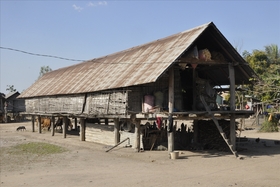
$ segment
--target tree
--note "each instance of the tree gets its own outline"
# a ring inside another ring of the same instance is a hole
[[[42,77],[45,73],[51,72],[53,70],[48,66],[42,66],[40,69],[39,75],[38,79]]]
[[[255,97],[268,104],[272,104],[277,100],[279,100],[280,94],[280,52],[277,45],[271,44],[273,45],[265,46],[265,50],[261,51],[262,50],[254,50],[251,55],[248,51],[243,52],[243,57],[257,74],[261,79],[255,79],[254,86],[252,90],[252,95]],[[268,109],[266,110],[271,113],[266,117],[266,121],[262,125],[260,131],[267,132],[273,132],[278,131],[278,127],[277,127],[279,119],[274,117],[273,110],[275,109]]]
[[[14,85],[7,85],[6,91],[12,92],[16,92],[16,88],[15,90]]]
[[[273,44],[272,44],[268,46],[265,46],[265,51],[268,57],[269,63],[272,64],[279,64],[280,62],[280,50],[277,45]]]
[[[257,74],[260,78],[261,79],[255,80],[254,79],[255,82],[252,95],[260,100],[269,102],[277,98],[280,92],[280,62],[278,46],[276,45],[272,45],[268,46],[265,46],[265,50],[254,50],[252,54],[247,51],[243,51],[243,57]]]

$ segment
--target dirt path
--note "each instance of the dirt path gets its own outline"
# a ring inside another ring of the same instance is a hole
[[[106,153],[108,146],[87,142],[80,142],[78,136],[68,135],[65,140],[62,135],[57,132],[53,138],[49,132],[44,131],[40,134],[31,132],[31,122],[26,123],[20,123],[0,124],[1,167],[0,182],[0,187],[23,186],[100,186],[189,186],[219,186],[223,187],[228,186],[240,186],[253,187],[264,186],[275,187],[280,185],[280,145],[273,144],[275,140],[280,141],[280,133],[258,133],[254,130],[243,131],[241,137],[245,136],[251,141],[239,144],[239,147],[245,150],[238,152],[245,158],[242,160],[237,159],[229,153],[214,151],[199,151],[195,152],[185,151],[180,151],[180,157],[176,160],[170,160],[167,151],[147,151],[140,153],[135,153],[133,149],[121,147]],[[11,146],[29,142],[46,142],[61,146],[67,149],[67,152],[52,155],[45,157],[27,157],[23,155],[15,157],[8,154],[7,151]],[[16,131],[15,129],[21,125],[27,126],[27,131]],[[261,142],[256,143],[255,139],[259,137]]]

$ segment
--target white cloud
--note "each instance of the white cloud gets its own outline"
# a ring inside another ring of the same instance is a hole
[[[94,3],[90,2],[89,1],[88,6],[93,7],[91,6],[96,6]]]
[[[107,4],[107,2],[105,1],[100,1],[99,0],[98,5],[102,5],[106,6]]]
[[[83,10],[83,8],[78,6],[74,4],[73,3],[72,7],[79,12]]]
[[[96,2],[92,3],[94,2],[90,2],[89,1],[88,6],[92,7],[97,6],[106,6],[108,3],[105,1],[99,1],[97,2]]]

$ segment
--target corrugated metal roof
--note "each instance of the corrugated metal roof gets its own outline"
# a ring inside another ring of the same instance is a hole
[[[183,32],[158,40],[106,56],[87,61],[71,66],[63,68],[47,73],[22,93],[20,97],[29,97],[44,96],[66,94],[71,94],[84,93],[130,86],[148,83],[155,82],[158,78],[176,59],[184,50],[188,48],[197,37],[207,28],[210,23],[208,23],[190,30]]]
[[[219,32],[213,23],[211,22],[189,30],[161,39],[142,45],[109,55],[87,61],[71,66],[63,68],[47,73],[21,94],[20,97],[26,98],[32,97],[56,95],[73,94],[94,92],[98,91],[125,87],[155,82],[174,62],[184,51],[188,49],[199,36],[210,26]]]

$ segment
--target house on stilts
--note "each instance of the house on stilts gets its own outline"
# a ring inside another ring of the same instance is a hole
[[[33,120],[32,126],[34,132],[34,117],[51,117],[54,124],[58,117],[64,118],[63,129],[63,136],[66,137],[67,131],[67,118],[74,118],[76,126],[78,118],[80,122],[80,140],[85,141],[92,141],[105,144],[115,145],[125,139],[129,138],[132,145],[137,151],[155,149],[161,146],[171,152],[175,149],[195,149],[194,145],[198,144],[213,149],[209,139],[215,134],[223,146],[237,156],[236,149],[236,118],[247,118],[253,112],[246,110],[236,110],[235,103],[235,94],[237,85],[251,84],[250,79],[256,75],[250,67],[227,40],[212,22],[211,22],[192,29],[125,50],[119,52],[66,67],[47,73],[22,93],[19,97],[25,99],[26,115],[31,115]],[[217,93],[219,88],[228,89],[230,96],[230,107],[219,107],[216,102]],[[192,125],[188,126],[183,122],[192,120]],[[211,125],[215,129],[208,129]],[[105,124],[99,122],[105,120]],[[39,133],[41,128],[39,124]]]

